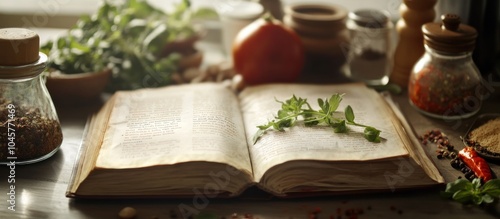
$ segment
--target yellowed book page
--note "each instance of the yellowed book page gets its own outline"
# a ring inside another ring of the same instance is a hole
[[[114,98],[110,98],[106,104],[102,108],[98,114],[92,116],[85,128],[84,133],[84,138],[82,142],[82,147],[78,153],[77,160],[74,168],[74,173],[70,179],[68,195],[75,193],[77,189],[83,180],[87,177],[94,167],[103,137],[108,120],[111,109],[111,107],[114,102]]]
[[[389,116],[394,116],[387,112],[387,107],[378,93],[361,84],[349,85],[268,85],[249,88],[240,94],[240,103],[244,118],[248,144],[253,166],[255,181],[259,181],[266,170],[275,165],[294,160],[306,159],[332,161],[360,161],[407,155],[408,153],[399,137],[394,125]],[[273,119],[282,105],[274,100],[285,101],[294,95],[307,99],[313,109],[318,110],[317,98],[328,98],[335,93],[344,94],[343,99],[338,109],[343,117],[345,106],[349,105],[353,108],[356,123],[374,126],[381,131],[382,142],[378,143],[371,143],[363,137],[363,127],[349,126],[350,133],[334,133],[331,127],[306,127],[299,125],[284,132],[274,131],[267,131],[255,145],[251,142],[253,136],[258,130],[257,125],[262,125]]]
[[[251,173],[251,168],[241,115],[235,94],[221,85],[208,83],[206,84],[173,86],[162,88],[141,90],[129,92],[117,92],[116,101],[110,117],[109,125],[105,134],[102,147],[96,163],[97,168],[133,168],[193,161],[205,161],[226,163],[244,171]]]

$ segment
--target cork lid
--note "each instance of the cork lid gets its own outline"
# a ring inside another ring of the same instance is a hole
[[[16,66],[25,65],[36,62],[39,58],[39,36],[33,31],[27,29],[19,28],[5,28],[0,30],[0,50],[2,51],[0,54],[0,66]]]
[[[440,51],[450,53],[454,53],[469,52],[473,50],[475,46],[475,40],[477,36],[477,31],[472,27],[461,23],[459,16],[452,14],[445,14],[441,16],[442,23],[428,23],[422,26],[422,30],[424,35],[424,43],[431,48]]]

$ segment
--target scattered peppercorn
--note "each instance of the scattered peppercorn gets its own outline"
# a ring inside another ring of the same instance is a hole
[[[436,144],[437,149],[436,150],[436,155],[437,159],[442,159],[447,158],[451,159],[450,164],[453,168],[461,171],[464,175],[466,179],[471,180],[477,177],[471,169],[465,165],[465,163],[459,158],[454,146],[451,144],[448,138],[444,133],[439,130],[434,129],[426,132],[418,137],[424,146],[428,140]],[[473,147],[480,152],[488,154],[487,150],[483,149],[478,143],[467,139],[466,141],[468,145]],[[460,137],[462,140],[464,138]],[[491,155],[491,151],[489,154]]]
[[[136,217],[137,213],[136,209],[135,209],[131,207],[126,207],[122,209],[121,209],[118,215],[120,219],[132,219]]]
[[[466,179],[469,179],[470,180],[474,174],[471,170],[470,172],[466,172],[465,175]]]
[[[422,135],[419,136],[419,139],[423,145],[427,145],[428,140],[429,141],[435,143],[437,147],[436,153],[438,153],[436,155],[438,159],[449,158],[454,159],[452,158],[456,157],[456,153],[454,149],[454,146],[450,144],[450,142],[448,138],[444,133],[439,130],[434,129],[428,131]]]
[[[456,158],[452,159],[450,162],[451,166],[455,169],[460,169],[460,163],[461,163],[460,159]]]
[[[453,151],[454,152],[450,152],[449,157],[453,159],[457,158],[457,153]]]

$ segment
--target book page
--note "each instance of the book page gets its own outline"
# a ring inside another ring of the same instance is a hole
[[[240,94],[240,103],[245,123],[248,144],[252,161],[255,180],[258,182],[264,173],[272,166],[293,160],[356,161],[371,160],[408,155],[408,153],[399,137],[394,124],[380,95],[362,84],[332,85],[293,85],[265,85],[248,88]],[[334,133],[332,128],[323,126],[305,127],[300,123],[284,132],[274,131],[267,131],[255,145],[251,141],[253,136],[258,130],[257,125],[262,125],[273,119],[282,104],[275,101],[277,100],[284,101],[291,98],[294,93],[297,97],[306,98],[313,109],[318,110],[317,98],[327,99],[334,93],[344,94],[343,99],[337,111],[341,111],[339,115],[343,118],[345,106],[350,105],[354,111],[356,123],[369,125],[381,130],[382,141],[378,143],[371,143],[363,137],[363,127],[348,125],[350,133]]]
[[[133,168],[193,161],[221,162],[231,165],[238,169],[251,173],[251,166],[244,131],[241,114],[235,94],[221,85],[207,83],[205,84],[172,86],[154,89],[147,89],[117,93],[115,101],[96,166],[100,168]]]

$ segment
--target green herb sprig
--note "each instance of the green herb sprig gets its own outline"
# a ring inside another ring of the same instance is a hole
[[[476,178],[471,182],[465,179],[459,179],[453,182],[447,184],[445,191],[441,193],[443,197],[452,199],[458,202],[465,204],[473,204],[477,205],[488,204],[493,203],[495,200],[500,198],[500,179],[493,179],[488,181],[482,185],[480,179]]]
[[[81,16],[75,26],[70,29],[67,34],[61,36],[56,39],[48,41],[41,46],[41,51],[49,56],[49,68],[67,74],[74,74],[88,72],[98,72],[107,68],[113,70],[113,76],[107,90],[111,92],[118,90],[130,90],[148,87],[156,87],[169,85],[173,83],[171,75],[179,70],[179,63],[183,55],[177,52],[165,55],[161,53],[166,45],[179,39],[187,39],[198,34],[193,22],[194,20],[209,16],[208,9],[193,9],[189,0],[183,0],[176,4],[174,10],[168,13],[153,6],[145,0],[136,0],[118,1],[104,0],[102,4],[94,14]]]
[[[279,131],[285,131],[285,128],[289,128],[295,125],[301,118],[305,126],[309,127],[319,125],[323,125],[332,127],[335,133],[346,133],[348,129],[347,125],[351,125],[364,127],[364,137],[371,142],[380,142],[380,133],[381,131],[373,127],[361,124],[354,121],[355,117],[352,107],[349,104],[345,109],[343,118],[337,111],[344,94],[335,93],[329,98],[324,99],[318,98],[317,103],[318,101],[319,110],[314,110],[307,101],[308,100],[294,95],[289,99],[283,102],[284,101],[275,100],[279,103],[281,103],[281,107],[274,119],[263,125],[257,126],[259,129],[252,139],[254,144],[259,140],[261,136],[265,134],[267,130],[272,129]]]

